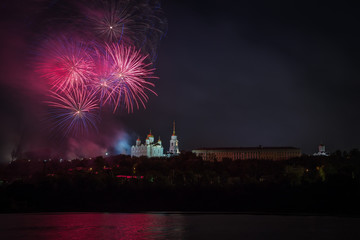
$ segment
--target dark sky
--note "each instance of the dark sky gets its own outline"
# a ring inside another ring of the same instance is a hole
[[[169,28],[168,34],[161,46],[158,66],[160,78],[158,89],[159,96],[150,103],[147,111],[134,114],[133,119],[140,118],[144,120],[143,128],[133,128],[145,131],[146,119],[150,122],[148,128],[159,129],[162,136],[167,137],[164,128],[171,126],[171,119],[176,119],[181,147],[188,149],[205,146],[256,146],[260,144],[270,146],[292,145],[302,148],[304,152],[313,153],[321,141],[327,145],[329,151],[360,147],[359,80],[359,8],[343,1],[334,3],[326,1],[168,1],[162,5],[168,18]]]
[[[161,42],[156,66],[159,78],[155,87],[159,97],[151,96],[146,109],[140,109],[131,114],[121,113],[111,118],[111,123],[126,132],[130,143],[139,135],[143,141],[150,128],[157,139],[159,134],[166,149],[168,149],[173,119],[177,124],[177,133],[182,151],[201,147],[280,146],[298,146],[306,153],[315,152],[320,141],[326,144],[328,151],[332,152],[338,149],[347,150],[360,147],[360,130],[359,95],[360,63],[359,8],[346,1],[213,1],[167,0],[162,6],[168,22],[167,36]],[[28,65],[23,59],[26,51],[23,46],[30,34],[26,29],[26,22],[29,17],[23,6],[3,6],[1,10],[7,13],[1,17],[1,84],[0,95],[2,130],[1,143],[3,156],[19,140],[19,136],[28,134],[24,141],[32,141],[36,134],[29,129],[39,130],[40,115],[33,113],[38,111],[36,93],[26,91],[26,87],[17,85],[35,84],[19,74],[18,68]],[[109,128],[98,135],[112,134]]]

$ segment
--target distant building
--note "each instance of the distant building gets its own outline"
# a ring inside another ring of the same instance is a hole
[[[144,144],[142,144],[140,139],[139,137],[136,141],[136,145],[131,146],[131,156],[140,157],[140,156],[155,157],[162,157],[166,156],[164,153],[164,149],[161,142],[160,137],[156,143],[154,141],[154,137],[151,132],[151,129],[149,134],[148,134]],[[179,148],[179,142],[175,133],[175,122],[174,120],[173,127],[173,133],[170,140],[170,145],[169,150],[167,154],[168,157],[172,156],[177,155],[180,153]]]
[[[154,141],[154,137],[151,132],[151,129],[149,134],[148,134],[144,144],[142,144],[140,139],[139,137],[136,141],[136,145],[131,147],[131,156],[140,157],[140,156],[155,157],[163,157],[164,155],[164,149],[161,142],[160,137],[156,143]]]
[[[171,137],[169,150],[168,154],[169,156],[174,155],[178,155],[180,153],[179,148],[179,140],[178,142],[177,137],[175,133],[175,120],[173,123],[173,133]]]
[[[299,148],[291,147],[266,147],[258,146],[260,147],[236,148],[202,148],[191,151],[201,157],[205,161],[215,161],[213,160],[221,161],[226,158],[233,160],[259,159],[264,160],[284,160],[301,156],[301,151]]]
[[[313,156],[329,156],[329,152],[328,154],[325,149],[325,145],[324,144],[320,144],[318,147],[318,152],[313,154]]]

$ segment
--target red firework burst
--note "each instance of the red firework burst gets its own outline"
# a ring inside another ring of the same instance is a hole
[[[62,91],[84,86],[94,75],[94,64],[93,59],[90,53],[91,52],[88,46],[82,42],[78,41],[68,40],[64,37],[59,37],[61,38],[47,40],[44,44],[38,62],[38,72],[40,72],[41,76],[47,80],[54,91]]]

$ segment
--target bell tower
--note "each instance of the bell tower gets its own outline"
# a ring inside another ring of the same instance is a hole
[[[171,137],[170,144],[169,153],[174,155],[178,155],[180,153],[178,143],[177,137],[175,133],[175,120],[173,123],[173,133]]]

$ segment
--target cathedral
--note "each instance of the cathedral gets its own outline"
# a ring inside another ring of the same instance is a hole
[[[170,147],[167,155],[164,154],[164,149],[161,141],[159,136],[158,142],[154,142],[154,137],[151,132],[148,134],[144,144],[142,144],[140,139],[139,137],[136,141],[136,145],[131,146],[131,157],[135,157],[146,156],[150,158],[151,157],[161,157],[178,155],[180,153],[179,148],[177,137],[175,134],[175,123],[174,121],[173,129],[173,133],[170,140]]]

